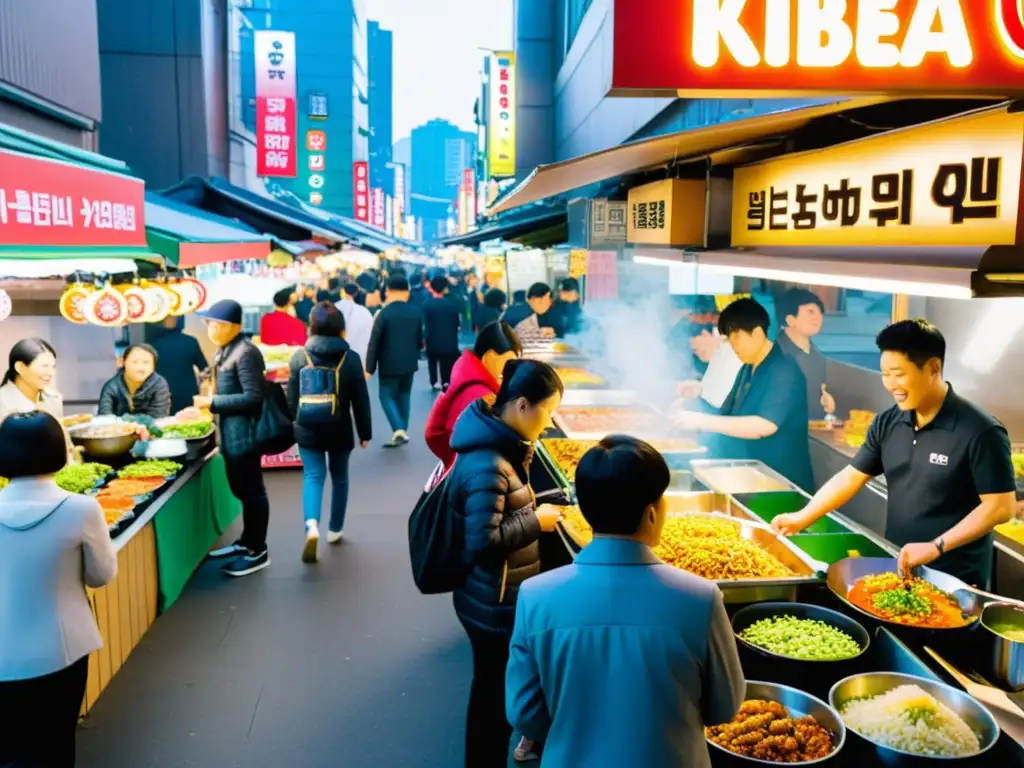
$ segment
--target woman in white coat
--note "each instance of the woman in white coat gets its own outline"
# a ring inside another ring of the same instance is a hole
[[[0,493],[0,713],[0,766],[45,766],[53,768],[75,765],[75,729],[86,686],[89,654],[101,647],[102,641],[86,595],[86,586],[98,588],[113,580],[117,571],[117,558],[100,505],[91,497],[68,493],[57,486],[53,477],[67,462],[64,432],[55,417],[43,411],[11,414],[0,423],[0,476],[10,478],[10,485]]]

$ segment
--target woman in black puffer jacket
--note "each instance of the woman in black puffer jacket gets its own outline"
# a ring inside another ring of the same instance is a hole
[[[560,511],[551,505],[537,505],[527,476],[535,442],[552,423],[551,418],[561,401],[563,386],[553,367],[534,360],[511,360],[504,369],[502,382],[493,407],[478,399],[456,422],[450,444],[458,456],[449,482],[457,519],[464,532],[465,583],[453,593],[456,612],[470,640],[473,653],[473,675],[467,720],[465,765],[469,768],[497,768],[506,765],[511,729],[505,717],[505,676],[519,584],[540,571],[539,542],[540,533],[553,531]]]

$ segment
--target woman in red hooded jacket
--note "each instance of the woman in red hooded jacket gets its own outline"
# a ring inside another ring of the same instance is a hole
[[[450,446],[450,439],[455,423],[464,410],[477,399],[496,396],[500,386],[502,372],[506,362],[521,355],[522,347],[512,327],[506,323],[499,321],[487,325],[480,330],[473,349],[464,351],[452,369],[450,386],[446,392],[437,399],[427,419],[425,431],[425,441],[432,452],[443,462],[446,472],[453,465],[456,457]]]

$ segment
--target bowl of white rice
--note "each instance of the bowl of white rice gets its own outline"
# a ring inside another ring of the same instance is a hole
[[[885,763],[897,762],[905,756],[928,760],[954,760],[975,757],[991,749],[999,737],[999,726],[988,709],[966,693],[945,684],[919,677],[895,673],[868,673],[848,677],[832,686],[829,696],[830,705],[839,713],[847,728],[876,747],[880,759]]]

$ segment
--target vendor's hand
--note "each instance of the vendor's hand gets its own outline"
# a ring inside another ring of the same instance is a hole
[[[364,376],[365,376],[366,381],[370,381],[371,377],[372,379],[373,374],[369,372],[365,372]]]
[[[799,512],[777,515],[771,522],[772,529],[777,533],[784,536],[790,536],[799,533],[814,522]]]
[[[698,412],[681,409],[672,412],[670,416],[672,423],[678,428],[684,431],[698,431],[702,429],[704,420],[704,414]]]
[[[561,508],[551,504],[543,504],[536,508],[535,513],[540,523],[542,532],[553,532],[558,521],[561,517],[562,512]]]
[[[364,449],[368,447],[369,443],[370,442],[365,440],[360,442],[360,447]]]
[[[555,338],[555,332],[554,328],[546,327],[541,327],[541,333],[542,337],[547,338]]]
[[[831,394],[827,392],[823,392],[820,401],[821,406],[826,414],[834,414],[836,411],[836,404],[835,400]]]
[[[702,392],[702,383],[698,380],[689,380],[680,383],[677,388],[677,393],[680,398],[687,399],[695,399],[699,398]]]
[[[898,570],[901,576],[908,576],[914,568],[932,563],[939,558],[940,554],[938,547],[934,542],[924,542],[922,543],[911,543],[904,546],[898,556]]]
[[[691,349],[701,362],[705,363],[709,363],[715,353],[724,341],[717,330],[712,333],[705,330],[699,335],[691,338],[690,343]]]
[[[202,395],[197,395],[193,397],[193,408],[200,410],[209,410],[212,404],[213,397]]]

